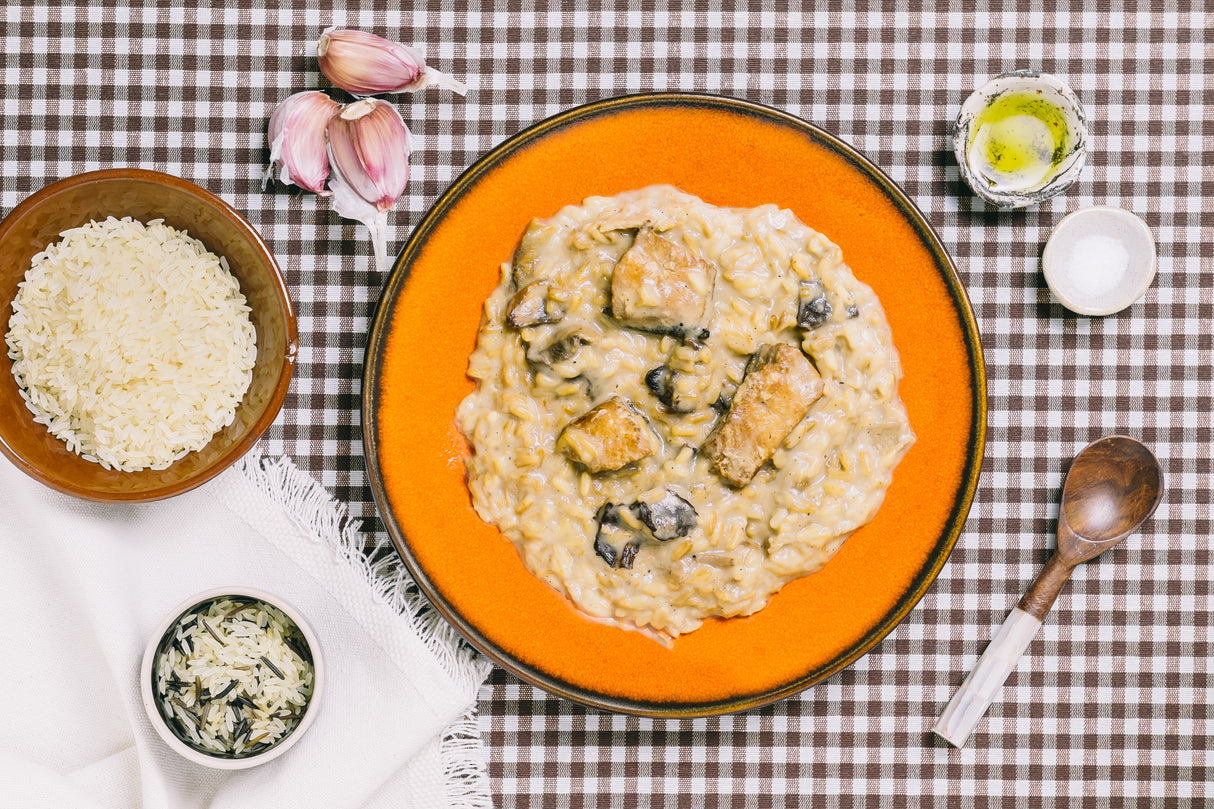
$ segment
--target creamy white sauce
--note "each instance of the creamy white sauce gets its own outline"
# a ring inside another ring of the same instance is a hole
[[[479,384],[458,408],[457,423],[474,450],[467,462],[469,488],[478,513],[516,546],[526,567],[595,620],[643,631],[665,642],[698,627],[705,618],[748,615],[762,608],[786,582],[821,569],[849,535],[876,515],[897,464],[915,440],[897,391],[902,372],[883,311],[871,288],[856,280],[836,245],[774,205],[745,209],[717,208],[670,187],[657,186],[564,208],[547,221],[551,234],[529,276],[547,281],[566,313],[558,323],[517,329],[505,322],[516,287],[509,263],[502,266],[502,282],[489,297],[468,373]],[[685,370],[692,394],[733,393],[754,350],[773,341],[795,345],[806,354],[824,379],[825,391],[748,485],[736,489],[718,476],[700,448],[721,417],[710,405],[682,414],[664,407],[645,384],[646,373],[666,363]],[[623,327],[608,315],[612,269],[643,223],[716,267],[702,349],[677,339]],[[660,439],[660,451],[615,471],[591,474],[557,449],[557,438],[569,423],[613,394],[634,403]],[[610,567],[595,551],[596,513],[606,503],[627,504],[673,491],[694,506],[698,524],[685,536],[662,542],[643,536],[631,568]],[[588,339],[575,356],[551,366],[527,361],[528,349],[572,328]],[[808,331],[797,324],[801,289],[818,284],[832,306],[828,321]]]

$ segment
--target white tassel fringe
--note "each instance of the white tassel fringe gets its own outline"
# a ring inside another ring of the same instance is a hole
[[[237,466],[241,473],[303,527],[359,573],[377,599],[400,613],[472,704],[468,712],[443,730],[441,749],[449,804],[458,809],[493,809],[476,714],[475,700],[480,686],[491,670],[491,663],[466,644],[456,630],[441,617],[417,587],[387,536],[378,536],[367,546],[358,521],[349,517],[348,508],[309,475],[296,467],[288,458],[266,459],[254,450]]]

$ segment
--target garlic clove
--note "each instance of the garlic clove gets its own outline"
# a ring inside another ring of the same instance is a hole
[[[428,86],[442,87],[461,95],[466,94],[467,86],[454,78],[427,66],[423,55],[419,50],[363,31],[331,28],[323,32],[317,45],[317,57],[321,71],[333,84],[357,96],[364,96],[397,92],[413,92]]]
[[[332,167],[365,200],[381,210],[389,209],[404,192],[408,178],[408,162],[411,136],[399,113],[391,104],[369,97],[347,105],[329,119],[326,130]]]
[[[404,192],[408,179],[408,164],[411,136],[398,111],[390,104],[371,97],[347,105],[330,118],[326,129],[329,159],[332,170],[330,181],[334,208],[341,216],[364,223],[370,231],[378,268],[382,271],[389,269],[386,247],[387,212]]]
[[[271,147],[270,164],[263,174],[263,189],[267,186],[277,166],[280,181],[286,184],[294,184],[323,196],[329,196],[324,186],[330,173],[330,166],[325,144],[325,131],[329,120],[339,108],[338,104],[321,91],[307,91],[292,95],[278,105],[270,119],[268,133]]]

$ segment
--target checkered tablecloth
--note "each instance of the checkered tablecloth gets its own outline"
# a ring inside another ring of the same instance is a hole
[[[921,796],[938,806],[1130,806],[1198,806],[1214,800],[1211,787],[1210,535],[1214,278],[1214,16],[1183,0],[1117,13],[998,9],[973,1],[934,10],[913,6],[790,10],[780,1],[743,7],[717,2],[671,12],[574,0],[543,7],[531,2],[299,3],[295,10],[255,1],[213,8],[99,3],[9,3],[0,9],[2,128],[0,204],[4,212],[51,180],[98,167],[139,166],[181,175],[223,196],[263,232],[286,271],[299,315],[301,357],[284,411],[263,442],[267,453],[286,453],[349,505],[370,532],[379,529],[360,451],[360,381],[366,333],[385,278],[371,263],[364,233],[312,196],[260,188],[269,113],[290,92],[324,86],[306,47],[330,24],[361,28],[424,47],[434,65],[469,82],[467,99],[432,91],[399,100],[403,115],[419,139],[408,192],[391,219],[390,249],[398,249],[439,193],[480,154],[535,121],[583,102],[625,93],[671,89],[720,93],[776,106],[821,126],[862,150],[907,190],[957,261],[983,335],[989,381],[989,436],[981,484],[957,549],[928,595],[893,633],[856,665],[802,694],[748,714],[690,721],[664,721],[599,714],[546,695],[498,670],[480,692],[481,722],[495,802],[502,807],[899,806]],[[1136,435],[1155,449],[1166,469],[1168,497],[1142,534],[1077,572],[998,701],[964,750],[934,741],[929,726],[1048,553],[1066,462],[1086,442],[1113,431]],[[1079,183],[1064,195],[1028,211],[997,213],[980,205],[959,179],[947,132],[967,92],[999,72],[1030,67],[1061,75],[1079,93],[1090,118],[1095,148]],[[1043,242],[1065,212],[1097,203],[1125,207],[1143,216],[1158,238],[1159,276],[1144,300],[1119,315],[1098,320],[1072,316],[1053,302],[1038,269]]]

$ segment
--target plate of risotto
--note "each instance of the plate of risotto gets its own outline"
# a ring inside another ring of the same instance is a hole
[[[439,199],[398,257],[375,318],[364,367],[364,442],[376,504],[398,551],[436,609],[494,662],[537,686],[592,707],[651,716],[698,716],[748,709],[798,692],[856,661],[909,613],[945,563],[970,509],[985,439],[985,381],[978,329],[954,265],[926,220],[897,186],[854,149],[811,124],[771,108],[715,96],[655,94],[600,101],[553,117],[511,138],[476,163]]]

